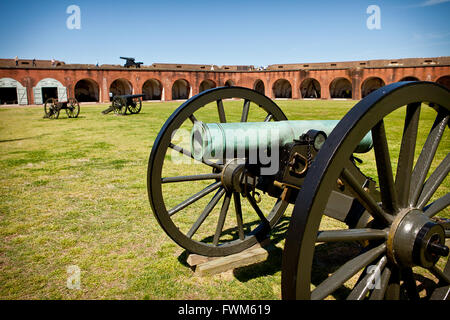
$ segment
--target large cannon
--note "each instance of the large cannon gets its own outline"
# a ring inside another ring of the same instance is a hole
[[[124,67],[128,68],[133,67],[140,68],[140,66],[144,63],[142,62],[135,62],[135,58],[129,57],[120,57],[120,59],[122,59],[126,60]]]
[[[356,104],[341,121],[289,120],[273,100],[250,89],[238,87],[226,87],[207,90],[183,103],[164,124],[153,145],[148,164],[147,186],[150,203],[156,219],[169,237],[189,252],[209,256],[225,256],[243,251],[275,232],[288,228],[282,262],[282,296],[286,299],[324,299],[331,295],[352,299],[419,299],[416,279],[426,277],[439,280],[427,298],[447,298],[450,288],[450,266],[443,258],[450,252],[445,242],[450,236],[449,206],[450,200],[446,178],[450,169],[448,125],[450,104],[449,90],[430,82],[399,82],[380,88]],[[391,121],[398,121],[403,127],[403,135],[391,137],[384,126]],[[282,218],[289,204],[294,204],[291,218]],[[320,264],[318,260],[325,257],[329,262]]]

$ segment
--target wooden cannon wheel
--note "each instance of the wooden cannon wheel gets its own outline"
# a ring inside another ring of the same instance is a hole
[[[140,113],[140,112],[142,108],[142,99],[139,97],[135,97],[137,98],[133,98],[131,103],[128,107],[129,112],[132,114],[136,114]]]
[[[69,118],[77,118],[79,114],[80,110],[80,106],[78,101],[74,98],[70,98],[67,103],[66,112],[66,113]]]
[[[45,118],[56,119],[59,117],[60,110],[57,105],[57,99],[53,98],[50,98],[45,101],[44,108]]]
[[[250,247],[267,236],[268,232],[273,228],[283,214],[289,203],[263,195],[263,202],[268,201],[264,207],[260,207],[254,197],[248,194],[244,200],[242,194],[231,187],[226,187],[223,180],[224,172],[230,169],[231,165],[205,160],[195,160],[186,141],[186,134],[189,142],[189,133],[194,123],[215,116],[214,122],[278,121],[286,120],[286,116],[273,101],[251,89],[239,87],[222,87],[205,91],[184,102],[171,116],[166,122],[159,133],[152,148],[148,163],[147,186],[149,199],[154,215],[161,226],[174,241],[189,252],[207,256],[223,256],[236,253]],[[238,115],[228,107],[228,103],[238,103],[242,105],[242,110]],[[233,222],[234,227],[225,224],[225,220]],[[176,136],[184,131],[185,136]],[[219,211],[219,202],[223,203]]]
[[[449,238],[450,224],[448,206],[450,202],[448,183],[444,183],[450,169],[448,125],[450,105],[450,92],[446,88],[430,82],[401,82],[382,87],[362,100],[346,115],[329,136],[316,158],[297,197],[287,235],[282,264],[282,299],[366,299],[448,299],[450,287],[450,266],[446,257],[449,250],[444,241]],[[346,229],[323,228],[323,212],[333,187],[333,182],[339,181],[351,190],[373,218],[369,225],[362,228]],[[371,130],[374,145],[372,174],[379,183],[379,197],[365,190],[364,185],[358,184],[346,167],[353,150],[362,137]],[[385,130],[392,118],[401,115],[404,120],[404,130],[400,141],[393,141]],[[437,147],[444,149],[445,159],[437,158]],[[426,282],[431,286],[424,295],[419,294]],[[430,127],[423,124],[427,117],[435,123]],[[418,128],[423,128],[428,135],[420,135]],[[347,252],[339,258],[335,252]],[[424,145],[415,142],[423,138]],[[419,287],[415,281],[422,283]]]
[[[126,100],[120,97],[114,97],[112,102],[112,106],[114,109],[114,113],[118,115],[125,115],[127,111],[128,107],[127,108]]]

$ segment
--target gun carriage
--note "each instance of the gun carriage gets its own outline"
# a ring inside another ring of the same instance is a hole
[[[149,200],[155,217],[168,236],[187,251],[207,256],[224,256],[244,251],[278,229],[287,229],[282,261],[282,298],[287,299],[323,299],[344,292],[347,299],[420,299],[415,279],[428,276],[439,280],[427,298],[438,299],[447,297],[450,290],[450,265],[443,258],[450,252],[445,242],[450,236],[449,204],[450,200],[446,178],[450,169],[448,129],[450,94],[447,88],[428,82],[399,82],[380,88],[356,104],[341,121],[289,121],[274,101],[250,89],[238,87],[226,87],[207,90],[183,103],[164,124],[153,146],[148,163],[147,184]],[[385,124],[401,114],[404,134],[395,141],[387,138]],[[332,271],[324,272],[316,260],[334,254],[327,251],[337,247],[345,248],[333,251],[344,253]],[[433,116],[434,122],[425,137],[420,135],[424,121],[420,113]],[[294,206],[290,219],[282,218],[290,203]],[[238,115],[228,104],[243,103]],[[438,147],[443,148],[445,157],[440,159],[436,153]],[[356,277],[350,289],[342,286]],[[373,270],[377,272],[379,281],[375,287]],[[425,143],[416,149],[417,140]]]
[[[113,97],[112,101],[112,105],[107,109],[101,112],[104,114],[114,111],[115,114],[121,115],[125,115],[128,111],[132,114],[137,114],[141,111],[142,107],[142,98],[145,96],[142,94],[137,94],[133,95],[118,95]]]
[[[79,114],[80,110],[80,106],[76,98],[70,98],[65,102],[58,102],[58,100],[54,98],[50,98],[45,101],[44,107],[44,118],[58,119],[61,110],[66,110],[66,113],[69,118],[77,118]]]

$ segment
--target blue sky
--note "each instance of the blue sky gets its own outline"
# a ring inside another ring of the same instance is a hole
[[[49,59],[53,58],[71,63],[123,64],[118,56],[132,56],[148,65],[155,62],[174,63],[235,64],[263,66],[276,63],[320,62],[413,57],[429,57],[450,55],[450,0],[372,1],[319,1],[268,1],[262,0],[192,1],[140,1],[134,0],[86,1],[82,0],[58,1],[10,1],[0,0],[0,58],[24,58]],[[369,16],[365,11],[370,4],[379,6],[381,13],[381,30],[369,30],[365,24]],[[66,27],[66,21],[70,15],[66,13],[67,7],[73,4],[79,6],[81,11],[81,30],[71,30]]]

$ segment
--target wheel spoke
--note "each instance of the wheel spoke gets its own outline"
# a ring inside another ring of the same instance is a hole
[[[227,193],[223,202],[216,230],[213,240],[213,245],[217,247],[222,232],[226,217],[228,211],[231,198],[231,193]]]
[[[430,218],[434,216],[438,213],[443,210],[450,205],[450,193],[447,193],[446,195],[438,199],[426,207],[424,209],[424,214]]]
[[[170,143],[168,147],[186,156],[191,158],[204,164],[215,168],[219,170],[222,170],[222,165],[217,164],[213,162],[207,161],[203,159],[199,160],[194,157],[191,153],[190,151],[183,149],[183,148],[172,143]]]
[[[387,232],[383,230],[372,229],[366,228],[368,229],[355,229],[335,230],[319,231],[316,243],[317,242],[327,242],[350,241],[375,240],[386,239],[387,237]]]
[[[349,279],[362,269],[368,265],[383,253],[384,253],[387,245],[383,244],[360,255],[349,261],[343,265],[334,273],[313,290],[311,294],[311,300],[320,300],[325,298],[337,289],[342,285]]]
[[[404,128],[400,151],[398,160],[396,177],[395,182],[398,204],[402,208],[408,206],[408,201],[410,189],[410,184],[412,169],[413,167],[418,128],[421,105],[420,103],[415,103],[407,106]]]
[[[218,100],[217,101],[217,105],[219,117],[219,121],[222,123],[226,123],[226,118],[223,103],[222,99]]]
[[[254,199],[251,195],[248,195],[247,198],[249,202],[257,214],[260,219],[263,223],[264,224],[269,225],[269,223],[265,216],[264,215]]]
[[[192,114],[192,115],[189,116],[190,121],[194,124],[198,121],[196,117]]]
[[[391,275],[391,270],[387,266],[383,271],[381,275],[380,282],[380,286],[379,288],[375,288],[370,296],[369,300],[383,300],[384,297],[388,286]]]
[[[219,188],[222,184],[220,181],[212,184],[202,190],[176,206],[168,211],[169,216],[171,216],[183,209],[202,198],[213,191]]]
[[[421,194],[417,203],[417,208],[422,209],[428,202],[438,188],[442,182],[447,176],[450,170],[450,153],[449,153],[427,180],[424,185]]]
[[[375,157],[380,187],[382,203],[383,209],[392,214],[396,213],[398,211],[396,190],[393,176],[388,144],[385,131],[384,122],[382,119],[372,130],[372,136],[374,147]]]
[[[385,295],[385,299],[388,300],[399,300],[400,298],[400,275],[399,270],[396,266],[392,266],[390,279],[389,280],[386,290]]]
[[[225,193],[225,192],[224,188],[220,188],[210,201],[203,211],[199,217],[188,232],[187,232],[186,236],[190,238],[192,238],[192,237],[214,208],[217,204],[218,202]]]
[[[350,172],[348,169],[344,168],[342,172],[342,177],[350,186],[357,196],[362,205],[364,206],[373,217],[379,219],[385,223],[388,224],[393,221],[393,217],[385,212],[377,203],[370,194],[363,189],[363,188]]]
[[[248,118],[250,104],[250,100],[245,99],[244,103],[243,108],[241,119],[241,122],[247,122]]]
[[[404,285],[406,286],[407,295],[410,300],[416,301],[420,299],[417,289],[416,283],[412,269],[413,268],[406,268],[401,270],[402,277],[404,281]]]
[[[216,179],[220,179],[221,175],[222,174],[216,173],[210,173],[212,174],[207,174],[193,175],[185,176],[167,177],[161,178],[161,183],[172,183],[177,182],[196,181],[205,180]]]
[[[439,269],[437,269],[439,268],[435,265],[428,269],[428,270],[441,281],[445,282],[448,284],[450,284],[450,275],[447,273],[445,273]]]
[[[374,271],[373,269],[371,273],[367,273],[364,277],[354,288],[350,294],[347,298],[347,300],[361,300],[365,298],[369,290],[376,288],[377,284],[381,289],[381,285],[380,280],[376,278],[381,275],[381,272],[387,263],[387,257],[384,255],[376,265]]]
[[[264,122],[269,122],[273,119],[273,115],[272,114],[268,114],[265,119]]]
[[[240,240],[244,240],[245,235],[244,234],[243,221],[241,203],[240,199],[240,195],[238,192],[233,192],[235,208],[236,214],[236,218],[238,230],[239,238]]]
[[[432,127],[423,147],[415,166],[412,175],[411,180],[411,184],[412,188],[410,191],[409,202],[412,207],[415,207],[422,189],[425,180],[439,144],[448,122],[449,116],[444,112],[439,112]]]

